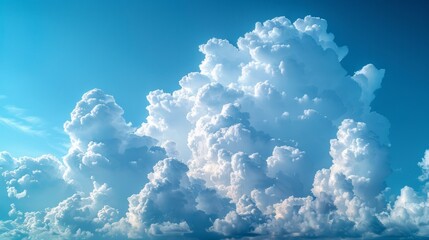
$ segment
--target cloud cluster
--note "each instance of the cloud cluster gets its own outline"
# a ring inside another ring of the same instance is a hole
[[[84,94],[71,114],[71,119],[64,124],[65,132],[70,136],[71,146],[68,153],[63,159],[65,165],[64,178],[68,183],[76,187],[79,191],[90,192],[93,188],[93,181],[108,185],[111,189],[114,199],[111,205],[121,211],[126,211],[127,197],[141,189],[147,181],[146,176],[152,169],[155,163],[167,157],[165,150],[157,145],[157,140],[147,136],[139,136],[135,134],[135,130],[123,117],[123,109],[117,105],[113,97],[104,93],[100,90],[94,89]]]
[[[334,35],[327,31],[327,21],[308,16],[293,23],[282,16],[256,25],[254,30],[239,38],[236,45],[220,39],[211,39],[199,48],[205,57],[198,72],[189,73],[180,80],[180,88],[172,93],[156,90],[148,94],[148,119],[137,128],[126,122],[122,109],[111,96],[97,89],[85,93],[72,112],[71,119],[63,125],[71,143],[68,153],[61,160],[49,155],[36,158],[14,158],[5,152],[0,153],[0,208],[0,237],[8,239],[128,239],[192,239],[312,237],[374,237],[424,236],[429,233],[429,202],[426,189],[421,193],[405,186],[393,204],[385,201],[386,179],[390,172],[388,161],[388,120],[370,109],[376,91],[380,86],[385,72],[369,63],[350,76],[340,63],[349,50],[334,43]],[[427,181],[429,174],[429,155],[427,151],[419,165],[422,169],[421,181]]]

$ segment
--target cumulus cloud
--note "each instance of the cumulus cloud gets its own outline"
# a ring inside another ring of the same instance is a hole
[[[428,164],[427,166],[429,150],[426,150],[421,162],[418,163],[422,170],[422,174],[418,179],[425,183],[425,184],[421,193],[408,186],[402,188],[399,196],[398,196],[393,204],[389,203],[386,210],[379,214],[379,217],[383,223],[387,227],[387,231],[390,235],[399,236],[417,236],[426,237],[429,233],[429,197],[427,177],[428,173]]]
[[[74,190],[64,181],[63,176],[65,167],[60,160],[53,156],[47,155],[35,158],[27,157],[15,158],[6,152],[0,152],[0,169],[1,173],[0,180],[0,184],[1,188],[0,197],[1,204],[0,219],[6,219],[11,204],[22,211],[32,211],[54,206]],[[46,196],[50,196],[48,199]]]
[[[211,219],[224,215],[231,207],[228,200],[221,197],[213,190],[206,188],[201,180],[195,180],[188,177],[187,173],[188,169],[185,164],[175,159],[168,158],[159,162],[154,166],[153,171],[148,175],[149,181],[140,192],[129,197],[129,207],[125,217],[119,221],[103,228],[110,234],[123,234],[130,238],[143,238],[161,236],[190,236],[202,238],[209,238],[212,234],[205,231],[211,226]]]
[[[71,146],[68,153],[64,158],[65,168],[64,179],[81,191],[86,192],[92,191],[93,181],[107,184],[112,190],[112,206],[122,211],[126,210],[128,196],[139,191],[147,181],[145,177],[150,171],[156,162],[166,157],[166,151],[157,145],[157,140],[150,137],[136,135],[135,130],[123,117],[123,110],[115,101],[113,97],[98,89],[94,89],[84,94],[71,114],[71,119],[64,124],[65,132],[70,136]]]
[[[110,190],[106,184],[100,185],[94,182],[94,189],[88,195],[81,192],[76,193],[62,201],[53,207],[38,211],[26,212],[19,211],[13,204],[9,215],[14,218],[13,220],[1,221],[0,228],[4,231],[0,232],[0,237],[7,239],[25,239],[34,237],[36,239],[101,239],[99,238],[109,239],[98,231],[105,225],[118,219],[118,212],[114,209],[107,205],[103,205],[107,200]]]
[[[220,39],[212,39],[198,48],[205,58],[199,66],[200,71],[187,74],[179,82],[181,88],[170,93],[158,89],[148,94],[148,118],[138,127],[134,127],[123,118],[124,112],[113,97],[98,89],[88,91],[76,105],[64,127],[71,143],[68,153],[61,159],[48,155],[37,158],[14,158],[5,152],[0,153],[1,214],[0,237],[21,239],[30,236],[41,239],[159,239],[210,239],[233,238],[353,237],[370,238],[382,237],[423,236],[428,234],[429,207],[426,190],[419,192],[405,186],[394,203],[387,203],[384,195],[389,168],[388,119],[370,109],[385,72],[369,63],[350,75],[340,62],[348,53],[347,47],[338,46],[324,19],[307,16],[293,22],[281,16],[255,25],[254,29],[238,39],[236,44]],[[428,181],[428,150],[419,165],[422,169],[421,181]]]
[[[71,119],[64,124],[64,130],[69,135],[71,144],[69,151],[61,160],[49,155],[33,158],[26,157],[14,158],[5,152],[0,154],[1,184],[6,191],[1,192],[2,219],[6,219],[4,228],[7,229],[5,237],[19,239],[23,236],[34,235],[44,238],[74,239],[91,238],[101,238],[96,229],[101,228],[106,224],[118,220],[127,210],[127,198],[131,195],[140,191],[147,181],[146,176],[150,171],[155,163],[167,156],[164,149],[156,145],[158,141],[150,137],[136,135],[133,127],[123,119],[123,109],[117,105],[113,97],[96,88],[84,94],[71,114]]]

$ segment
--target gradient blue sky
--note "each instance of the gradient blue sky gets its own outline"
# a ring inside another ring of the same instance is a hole
[[[150,90],[161,89],[172,91],[178,87],[178,81],[183,75],[196,70],[203,57],[198,51],[198,46],[213,37],[227,39],[234,43],[238,37],[253,29],[255,22],[262,21],[278,16],[285,16],[291,20],[309,15],[325,18],[329,22],[328,30],[335,34],[338,45],[348,45],[350,52],[342,62],[350,75],[368,62],[386,70],[386,75],[373,103],[373,109],[390,119],[391,161],[393,171],[388,183],[396,193],[403,185],[418,186],[417,177],[420,173],[417,163],[423,156],[423,151],[429,147],[428,108],[429,100],[427,75],[429,50],[429,18],[425,1],[247,1],[54,1],[0,1],[0,150],[5,150],[16,156],[28,155],[35,156],[45,153],[52,153],[58,156],[65,154],[68,138],[62,132],[63,123],[70,118],[70,112],[83,93],[93,88],[100,88],[115,97],[118,104],[124,108],[126,119],[137,126],[146,119],[146,95]]]

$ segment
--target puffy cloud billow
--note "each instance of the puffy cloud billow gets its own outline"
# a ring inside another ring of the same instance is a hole
[[[389,161],[388,119],[370,109],[376,90],[380,88],[385,71],[369,64],[350,75],[341,63],[349,49],[334,43],[334,34],[327,32],[327,21],[309,16],[292,22],[282,16],[256,25],[254,30],[239,38],[236,44],[220,39],[212,39],[198,48],[205,57],[199,66],[200,71],[187,74],[179,81],[180,89],[170,93],[157,89],[146,96],[149,102],[147,121],[135,128],[123,118],[123,110],[111,96],[98,89],[86,92],[63,127],[71,142],[68,153],[61,158],[49,155],[36,158],[12,156],[6,152],[0,152],[0,239],[159,239],[287,238],[380,237],[416,237],[429,235],[429,202],[428,197],[429,149],[420,163],[423,190],[418,191],[406,186],[394,202],[387,202],[385,178],[390,174]]]

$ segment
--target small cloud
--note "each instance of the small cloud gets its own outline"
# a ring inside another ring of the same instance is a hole
[[[44,131],[40,130],[37,130],[28,125],[22,123],[10,118],[0,117],[0,123],[2,123],[2,124],[18,130],[25,133],[33,135],[41,136],[44,135]]]
[[[42,119],[38,117],[27,114],[27,110],[13,105],[7,105],[2,108],[5,110],[5,114],[0,118],[0,122],[5,125],[11,127],[27,134],[40,136],[45,135],[45,131],[41,130],[43,123]]]
[[[31,124],[41,124],[42,122],[42,121],[39,117],[28,115],[26,113],[26,109],[11,105],[8,105],[3,108],[7,111],[7,112],[19,119]]]

